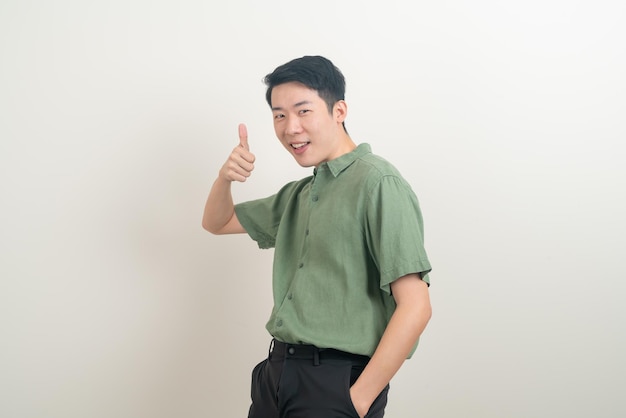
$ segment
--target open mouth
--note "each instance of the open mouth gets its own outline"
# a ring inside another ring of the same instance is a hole
[[[309,142],[304,142],[300,143],[296,143],[290,144],[291,147],[296,150],[300,149],[304,147],[309,144],[311,143]]]

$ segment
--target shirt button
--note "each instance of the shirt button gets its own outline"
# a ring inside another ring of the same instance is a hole
[[[287,300],[292,300],[293,298],[293,296],[290,292],[290,294],[288,294],[287,298],[289,299]]]
[[[306,229],[305,234],[306,235],[308,236],[309,234],[309,229]]]
[[[295,353],[295,349],[294,347],[290,347],[288,350],[288,352],[290,355],[294,355]]]
[[[312,199],[313,203],[314,202],[318,201],[318,196],[313,196]]]
[[[279,319],[276,324],[279,328],[280,327],[283,325],[283,321]]]
[[[303,262],[302,264],[301,262],[298,267],[301,268],[304,266]]]

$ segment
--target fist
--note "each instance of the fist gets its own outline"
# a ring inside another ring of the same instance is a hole
[[[220,176],[226,180],[232,182],[232,181],[245,182],[250,175],[254,168],[255,156],[249,150],[247,129],[245,124],[239,124],[239,144],[234,148],[229,157],[223,166],[220,171]]]

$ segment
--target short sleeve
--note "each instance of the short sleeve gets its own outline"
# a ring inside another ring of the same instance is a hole
[[[273,248],[275,245],[276,232],[280,221],[280,217],[276,216],[276,213],[272,211],[276,195],[270,197],[246,202],[235,205],[235,212],[239,221],[251,238],[258,243],[259,248],[264,249]]]
[[[370,191],[365,216],[367,245],[380,274],[380,288],[390,294],[390,284],[397,279],[408,274],[419,273],[424,281],[429,284],[428,273],[432,270],[424,246],[424,236],[422,215],[416,195],[403,178],[393,175],[388,175],[382,177]]]
[[[235,205],[235,212],[239,221],[251,238],[256,241],[260,249],[266,249],[275,247],[277,233],[284,213],[290,199],[293,199],[294,194],[304,181],[292,182],[282,187],[277,194],[264,198],[245,202]]]

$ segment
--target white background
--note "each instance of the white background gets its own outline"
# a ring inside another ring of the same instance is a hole
[[[619,1],[441,1],[435,2],[283,1],[53,1],[2,0],[0,10],[0,416],[8,418],[242,418],[248,413],[250,369],[265,355],[270,339],[263,327],[271,309],[270,274],[272,251],[262,251],[246,236],[214,237],[200,228],[203,203],[217,171],[237,141],[237,123],[246,121],[257,162],[254,177],[234,189],[237,201],[269,195],[285,182],[311,173],[297,165],[275,139],[261,78],[280,64],[302,55],[325,54],[347,77],[348,129],[356,143],[369,142],[376,153],[395,163],[415,189],[424,212],[427,248],[433,265],[431,292],[434,316],[415,355],[393,380],[387,416],[440,418],[625,417],[626,333],[624,254],[626,247],[626,53],[626,5]]]

